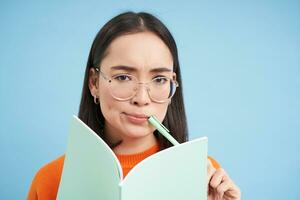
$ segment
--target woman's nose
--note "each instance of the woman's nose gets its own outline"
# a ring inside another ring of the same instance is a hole
[[[131,100],[132,103],[136,105],[141,106],[147,105],[152,102],[151,101],[149,94],[149,88],[145,85],[141,84],[136,88],[136,92],[135,94]]]

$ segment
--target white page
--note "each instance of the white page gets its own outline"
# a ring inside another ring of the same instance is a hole
[[[74,115],[71,124],[69,139],[64,164],[62,177],[57,198],[59,200],[82,200],[86,199],[91,200],[98,200],[102,199],[109,200],[119,200],[120,196],[119,186],[118,186],[122,176],[122,169],[113,152],[101,138],[97,135],[85,124]]]
[[[168,148],[153,155],[144,160],[132,169],[121,183],[120,185],[121,189],[121,199],[124,200],[167,200],[207,200],[207,138],[205,137]]]

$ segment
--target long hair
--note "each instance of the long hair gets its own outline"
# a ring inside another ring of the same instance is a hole
[[[105,24],[97,34],[91,47],[87,63],[84,80],[80,105],[78,117],[100,136],[104,141],[105,139],[103,131],[105,120],[99,105],[95,104],[88,85],[90,68],[97,66],[100,66],[102,60],[110,43],[116,38],[125,34],[131,34],[140,32],[149,31],[155,34],[164,42],[171,52],[173,59],[173,69],[176,75],[179,86],[176,91],[168,108],[163,123],[170,131],[175,139],[180,143],[182,143],[188,140],[188,135],[186,117],[184,106],[180,68],[179,64],[177,48],[175,41],[168,29],[161,21],[151,14],[143,12],[136,13],[132,12],[125,12],[113,18]],[[156,131],[154,133],[159,142],[161,150],[165,149],[173,145]]]

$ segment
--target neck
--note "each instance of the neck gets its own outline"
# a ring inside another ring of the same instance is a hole
[[[133,154],[145,151],[153,146],[158,143],[158,142],[154,134],[150,134],[146,136],[141,138],[123,138],[122,142],[114,148],[113,149],[114,153],[117,154],[121,155],[128,154]]]

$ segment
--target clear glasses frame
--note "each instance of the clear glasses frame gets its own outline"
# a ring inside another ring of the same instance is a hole
[[[163,78],[169,80],[171,85],[170,86],[170,93],[167,98],[163,99],[159,99],[153,98],[153,96],[151,94],[151,90],[149,86],[149,84],[153,83],[155,81],[159,78],[162,78],[160,77],[155,78],[149,82],[146,83],[138,82],[138,80],[134,75],[125,75],[134,78],[136,81],[136,86],[138,86],[133,88],[136,88],[132,91],[132,95],[129,96],[125,98],[119,97],[113,94],[111,90],[111,93],[112,97],[120,101],[125,101],[130,99],[134,97],[136,94],[140,85],[144,85],[148,86],[146,87],[148,95],[153,102],[160,103],[164,103],[166,102],[173,97],[176,91],[176,88],[180,86],[179,85],[177,81],[171,78],[165,77]],[[94,67],[95,70],[107,81],[111,84],[114,81],[111,79],[98,68],[100,67]],[[114,77],[113,75],[112,79]]]

